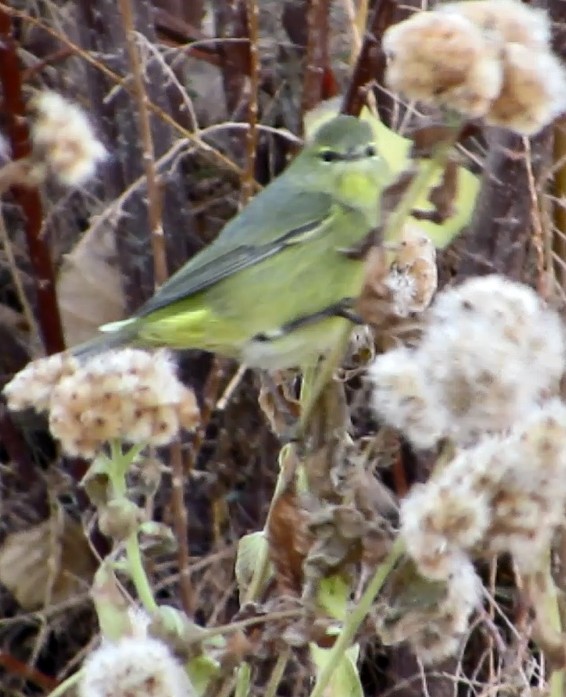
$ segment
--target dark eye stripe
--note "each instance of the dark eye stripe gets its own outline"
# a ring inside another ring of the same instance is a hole
[[[320,155],[321,159],[325,162],[332,162],[345,159],[342,154],[334,151],[328,150],[324,150]]]

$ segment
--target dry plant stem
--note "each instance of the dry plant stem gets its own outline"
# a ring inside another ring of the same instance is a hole
[[[155,284],[159,286],[166,281],[168,276],[167,269],[166,247],[161,218],[161,194],[156,170],[149,109],[149,101],[145,87],[143,70],[138,49],[135,38],[135,27],[132,0],[118,0],[123,20],[126,36],[128,56],[132,73],[133,90],[138,112],[138,122],[143,153],[142,157],[147,184],[148,200],[148,215],[154,264]]]
[[[144,169],[147,183],[148,203],[148,212],[154,268],[154,279],[156,286],[162,285],[168,278],[167,261],[167,253],[161,215],[162,195],[157,172],[151,126],[148,95],[145,87],[143,68],[135,38],[135,27],[132,0],[119,0],[126,35],[129,60],[132,72],[134,96],[137,104],[139,129],[142,143]],[[194,597],[189,570],[188,517],[184,501],[184,492],[183,461],[180,442],[176,442],[169,448],[173,471],[172,504],[174,526],[178,544],[179,582],[181,598],[183,609],[188,616],[194,613]],[[150,592],[148,599],[146,592],[146,601],[153,598]]]
[[[247,0],[247,15],[249,42],[249,86],[248,109],[248,121],[249,127],[246,133],[246,159],[244,175],[242,181],[241,204],[245,205],[254,193],[255,168],[257,143],[258,97],[260,67],[258,47],[259,41],[259,17],[258,0]]]
[[[550,550],[549,550],[546,573],[548,577],[548,591],[546,595],[544,611],[545,617],[552,629],[556,631],[561,636],[563,632],[562,623],[559,599],[558,590],[553,580],[550,568]],[[566,685],[566,670],[563,666],[560,670],[553,670],[550,679],[550,697],[564,697]]]
[[[357,631],[369,612],[374,601],[391,571],[403,553],[402,540],[398,537],[387,557],[378,567],[358,603],[348,615],[341,632],[329,653],[327,662],[318,676],[310,697],[323,697],[334,672],[348,648],[350,647]]]
[[[548,294],[545,290],[547,265],[545,252],[546,244],[546,235],[542,223],[543,212],[542,211],[537,191],[537,187],[532,166],[532,153],[529,139],[525,137],[523,143],[525,149],[525,153],[529,195],[531,202],[531,219],[533,232],[532,239],[536,255],[537,271],[537,291],[548,300]]]
[[[293,452],[290,449],[294,446],[288,445],[282,449],[280,456],[280,470],[278,476],[274,493],[271,500],[264,529],[267,529],[274,505],[280,495],[285,489],[290,478],[294,473],[294,469],[287,464],[288,454],[292,465],[294,462]],[[263,582],[267,570],[269,559],[269,552],[267,542],[261,549],[251,581],[246,593],[245,602],[252,602],[258,599],[261,592]]]
[[[34,17],[23,11],[15,9],[4,3],[0,2],[0,18],[3,12],[9,16],[16,17],[46,33],[68,47],[74,55],[78,56],[98,70],[112,81],[130,94],[134,93],[130,80],[119,75],[95,58],[88,52],[59,32],[53,29],[43,21]],[[153,102],[149,101],[147,105],[149,110],[174,129],[181,137],[185,138],[196,146],[207,156],[218,164],[242,177],[242,169],[218,150],[203,141],[198,134],[182,127],[175,119]]]
[[[554,174],[556,204],[554,210],[554,224],[558,233],[554,238],[554,253],[564,262],[566,262],[566,119],[563,119],[555,124],[554,135],[554,158],[557,168]],[[566,274],[563,266],[556,264],[556,272],[562,288],[566,285]]]
[[[342,112],[348,114],[359,115],[366,101],[366,93],[369,85],[374,83],[383,84],[383,78],[386,64],[384,55],[381,49],[381,38],[384,32],[393,21],[396,4],[393,0],[377,0],[371,18],[356,64],[343,101]]]
[[[26,321],[31,332],[39,337],[39,331],[34,314],[26,295],[13,251],[12,244],[7,231],[4,216],[0,211],[0,236],[10,271],[11,277]]]
[[[308,40],[306,50],[305,74],[303,87],[302,110],[303,114],[315,107],[320,101],[322,96],[324,72],[328,67],[328,29],[330,5],[329,0],[308,0],[307,18],[308,24]]]
[[[188,518],[184,495],[185,470],[180,442],[176,441],[169,448],[171,458],[172,476],[172,483],[171,500],[173,515],[173,526],[178,545],[177,556],[179,571],[179,588],[183,610],[189,616],[193,616],[195,611],[195,598],[190,573],[190,556],[188,536],[189,531]]]
[[[80,670],[75,673],[71,675],[62,682],[51,692],[50,692],[48,697],[62,697],[76,685],[80,680],[84,671]]]
[[[40,196],[37,190],[19,186],[14,188],[14,196],[24,215],[25,235],[36,288],[39,324],[46,354],[61,352],[65,347],[64,339],[55,290],[55,282],[53,266],[48,246],[41,234],[42,230],[43,214]],[[2,86],[7,129],[11,142],[13,158],[17,160],[31,155],[26,122],[19,61],[15,44],[12,37],[12,29],[10,15],[5,7],[0,7],[0,82]]]

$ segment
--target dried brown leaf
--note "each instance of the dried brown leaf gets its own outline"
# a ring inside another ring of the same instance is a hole
[[[49,519],[28,529],[14,533],[8,536],[0,549],[0,582],[9,589],[24,610],[33,610],[43,606],[46,601],[54,604],[59,603],[86,589],[94,574],[96,567],[95,561],[81,525],[61,511]]]
[[[57,283],[57,297],[67,345],[72,346],[87,340],[93,336],[100,325],[121,319],[124,315],[125,305],[112,230],[106,227],[94,228],[85,235],[65,259]]]

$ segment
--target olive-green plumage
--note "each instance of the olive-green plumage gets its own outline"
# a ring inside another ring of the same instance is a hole
[[[103,327],[104,335],[74,350],[79,356],[122,344],[204,349],[233,357],[249,365],[267,368],[282,368],[302,364],[331,348],[334,337],[346,320],[329,314],[343,298],[354,298],[359,294],[363,280],[363,262],[351,258],[343,251],[362,240],[378,223],[380,190],[390,181],[389,168],[378,154],[369,124],[349,116],[338,116],[322,126],[312,140],[278,178],[271,183],[225,226],[215,241],[194,257],[166,282],[132,318]]]

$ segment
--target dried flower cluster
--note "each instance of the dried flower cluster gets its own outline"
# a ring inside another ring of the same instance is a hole
[[[427,579],[419,574],[410,560],[406,560],[391,575],[382,594],[383,602],[377,613],[376,629],[383,643],[392,646],[407,640],[424,663],[434,663],[454,654],[460,647],[462,638],[468,630],[469,617],[481,601],[481,582],[470,560],[464,556],[441,582]]]
[[[79,186],[93,176],[98,163],[105,159],[107,153],[103,145],[96,137],[86,114],[77,106],[68,101],[58,93],[50,91],[41,91],[33,98],[30,104],[33,120],[31,128],[31,137],[33,148],[33,165],[32,176],[40,183],[51,173],[59,182],[67,186]]]
[[[548,17],[543,11],[529,7],[517,0],[468,0],[440,6],[437,10],[418,13],[389,29],[384,36],[384,47],[389,59],[386,78],[389,85],[409,98],[425,101],[452,109],[472,118],[483,117],[487,123],[504,127],[526,135],[536,133],[566,109],[566,70],[549,46],[550,32]]]
[[[564,332],[558,315],[546,307],[534,291],[528,287],[497,276],[487,276],[469,280],[457,287],[448,289],[439,294],[429,311],[420,344],[413,350],[402,347],[379,356],[369,371],[375,385],[374,404],[379,415],[391,425],[401,430],[417,448],[429,448],[445,436],[462,445],[472,444],[484,433],[503,431],[528,415],[537,403],[556,392],[563,369],[566,352]]]
[[[566,502],[566,406],[556,399],[534,410],[530,416],[515,426],[507,436],[494,436],[487,438],[474,447],[462,450],[453,460],[426,484],[415,486],[401,505],[402,534],[408,551],[423,574],[430,578],[445,579],[465,553],[487,554],[511,553],[521,573],[537,572],[555,529],[562,523],[564,506]]]
[[[422,336],[415,349],[397,348],[378,357],[370,371],[375,385],[374,404],[380,416],[401,430],[418,447],[432,447],[440,438],[450,438],[457,446],[455,457],[439,466],[427,483],[415,485],[401,504],[401,534],[406,550],[422,577],[446,589],[435,612],[411,610],[403,621],[388,619],[383,629],[392,642],[409,640],[423,660],[436,660],[456,651],[472,610],[479,603],[479,584],[468,582],[474,573],[471,559],[506,553],[511,554],[520,572],[527,575],[540,571],[555,531],[562,524],[566,499],[566,406],[558,397],[566,356],[565,332],[558,315],[547,307],[532,289],[497,276],[473,278],[438,295],[428,314]],[[460,591],[468,598],[455,599]]]
[[[166,645],[162,641],[147,637],[124,637],[116,642],[106,641],[88,657],[84,664],[82,680],[79,685],[79,697],[158,697],[193,697],[196,693],[181,665],[174,659]]]
[[[404,226],[398,243],[389,247],[388,252],[376,247],[370,251],[366,264],[366,276],[362,293],[358,302],[357,309],[366,322],[375,325],[380,325],[388,318],[405,318],[413,314],[421,313],[428,307],[437,288],[436,250],[432,241],[424,231],[415,224],[411,223]]]
[[[33,362],[15,376],[5,389],[9,407],[16,410],[32,407],[40,411],[49,411],[50,430],[60,441],[68,454],[93,457],[103,444],[113,439],[159,446],[171,442],[181,427],[192,428],[198,421],[198,411],[194,394],[177,380],[174,365],[166,351],[150,354],[136,349],[125,349],[96,356],[81,365],[74,357],[60,355]]]

